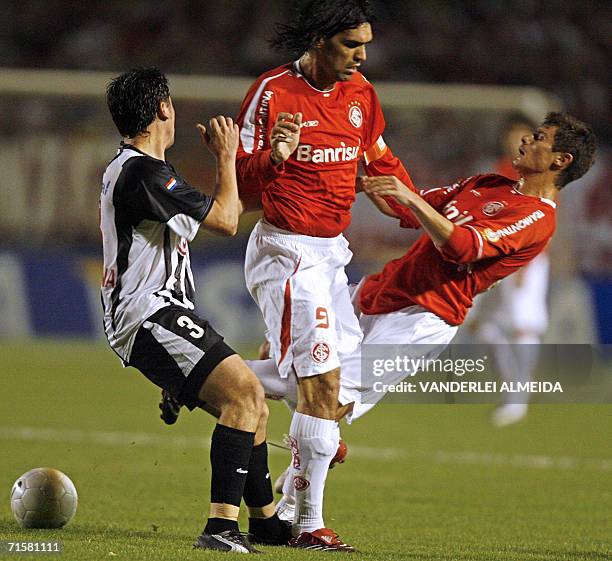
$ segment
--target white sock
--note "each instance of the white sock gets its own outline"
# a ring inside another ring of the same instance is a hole
[[[289,498],[294,501],[295,495],[295,491],[293,483],[293,479],[294,475],[293,465],[292,460],[287,469],[287,476],[283,484],[282,492],[284,497]]]
[[[291,460],[286,470],[286,475],[282,489],[283,496],[277,503],[276,511],[280,519],[290,522],[292,524],[294,523],[295,505],[295,490],[293,484],[293,471],[292,462]]]
[[[293,466],[293,484],[295,489],[296,509],[293,530],[294,536],[305,531],[310,532],[325,527],[323,520],[323,500],[324,488],[330,462],[337,450],[338,442],[337,421],[318,418],[296,412],[291,420],[290,435],[292,442]]]

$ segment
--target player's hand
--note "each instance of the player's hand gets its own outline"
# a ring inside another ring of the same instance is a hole
[[[398,179],[394,176],[388,176],[366,177],[361,176],[358,180],[364,192],[371,197],[392,197],[401,204],[407,207],[411,207],[418,195],[411,190]]]
[[[282,112],[277,115],[276,121],[272,130],[270,139],[271,145],[271,160],[275,165],[287,160],[296,149],[299,143],[302,120],[302,114],[298,112],[294,115],[290,113]]]
[[[203,143],[217,159],[230,158],[235,158],[239,143],[239,128],[230,117],[218,116],[209,121],[209,126],[208,131],[202,123],[196,125],[201,137]]]

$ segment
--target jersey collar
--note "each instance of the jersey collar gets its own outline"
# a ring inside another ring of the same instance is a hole
[[[123,141],[121,141],[118,153],[120,153],[125,149],[133,150],[134,151],[142,155],[152,159],[158,161],[166,163],[165,160],[160,160],[150,155],[130,144],[126,143]]]
[[[537,197],[540,201],[550,206],[555,209],[557,208],[557,204],[553,201],[547,198],[539,197]],[[518,190],[516,185],[512,186],[512,191],[517,194],[523,196],[528,197],[531,195],[527,195]]]
[[[315,87],[308,81],[303,72],[300,63],[299,59],[293,62],[293,69],[298,76],[312,89],[317,92],[327,94],[331,93],[335,88],[336,84],[334,82],[334,86],[326,90],[321,90]]]

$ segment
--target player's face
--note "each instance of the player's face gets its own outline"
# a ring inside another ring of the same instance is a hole
[[[532,133],[532,127],[525,123],[515,123],[506,133],[503,139],[503,149],[505,154],[512,157],[516,154],[518,148],[521,144],[523,137]]]
[[[513,161],[513,167],[520,172],[543,172],[549,170],[559,153],[553,151],[554,139],[557,127],[545,126],[541,126],[532,133],[527,134],[522,137],[518,152]]]
[[[345,30],[324,41],[319,52],[319,60],[324,71],[331,77],[333,76],[333,81],[346,81],[350,79],[354,73],[358,71],[359,67],[366,59],[366,46],[371,42],[373,37],[370,23],[364,23],[355,28]]]
[[[175,110],[172,101],[171,97],[169,97],[167,102],[162,102],[161,107],[163,114],[165,118],[165,123],[167,131],[168,142],[167,143],[166,148],[170,148],[174,144],[175,136]]]

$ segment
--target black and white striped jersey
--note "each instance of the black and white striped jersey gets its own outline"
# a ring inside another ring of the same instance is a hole
[[[213,199],[195,189],[179,176],[170,164],[147,155],[132,146],[122,143],[116,156],[105,170],[100,200],[101,228],[103,241],[104,271],[101,289],[105,332],[111,346],[124,360],[128,362],[135,335],[142,323],[160,308],[173,304],[194,309],[194,286],[188,244],[196,235],[200,225],[212,207]]]

